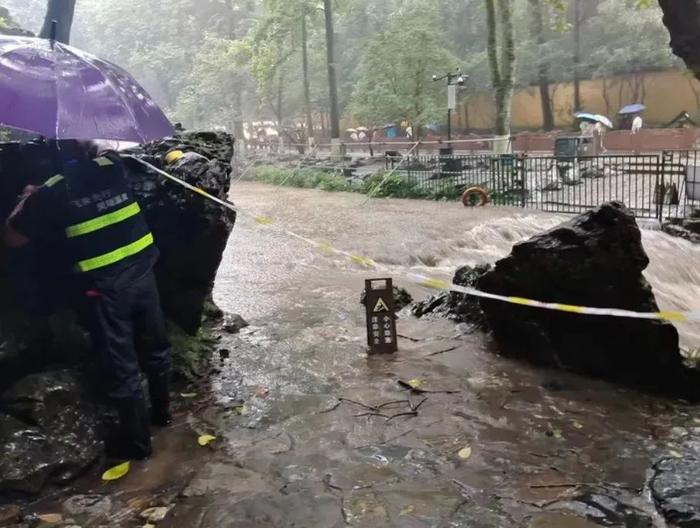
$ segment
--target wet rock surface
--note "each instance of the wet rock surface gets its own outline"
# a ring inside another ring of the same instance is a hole
[[[214,280],[223,252],[236,219],[236,214],[164,178],[138,163],[127,160],[131,173],[131,185],[137,199],[143,208],[161,254],[156,270],[163,307],[170,319],[193,336],[200,327],[205,303],[211,295]],[[134,158],[143,160],[221,199],[227,199],[229,189],[234,143],[233,137],[225,133],[202,133],[189,133],[125,152]],[[166,167],[163,160],[166,154],[174,150],[181,150],[187,155],[172,166]]]
[[[75,373],[66,370],[31,375],[22,379],[0,395],[0,492],[38,493],[46,483],[65,483],[76,477],[83,469],[93,463],[102,453],[102,441],[97,431],[98,422],[96,409],[80,379]]]
[[[443,292],[416,303],[411,309],[411,313],[417,317],[435,316],[447,318],[460,323],[468,324],[473,329],[486,328],[486,320],[478,299],[458,292]],[[474,267],[466,266],[458,269],[453,278],[453,283],[460,286],[478,288],[478,282],[483,275],[491,270],[491,265],[483,265]]]
[[[407,290],[393,285],[394,310],[398,312],[407,306],[409,306],[413,301],[411,294]],[[364,305],[366,300],[366,293],[363,289],[360,299],[360,304]]]
[[[480,289],[491,293],[582,306],[620,308],[643,312],[659,312],[652,290],[643,273],[649,261],[641,242],[641,235],[632,214],[620,203],[609,203],[515,246],[510,256],[497,262],[493,271],[485,274],[478,282]],[[481,305],[487,317],[488,325],[504,354],[528,360],[540,365],[569,369],[586,375],[604,378],[651,390],[656,390],[696,400],[700,397],[700,374],[684,366],[679,350],[677,330],[669,322],[582,315],[536,309],[482,299]]]
[[[681,458],[669,458],[659,461],[653,468],[654,473],[650,483],[652,496],[659,510],[668,521],[679,528],[695,528],[700,527],[700,473],[700,458],[694,457],[683,457]]]
[[[689,219],[674,219],[667,221],[662,224],[662,230],[669,235],[682,238],[696,244],[700,244],[700,219],[696,218],[691,218]]]

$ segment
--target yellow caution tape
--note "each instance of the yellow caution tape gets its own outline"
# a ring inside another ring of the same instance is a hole
[[[700,321],[700,311],[681,312],[677,311],[643,312],[614,308],[597,308],[558,303],[551,303],[513,296],[505,296],[484,292],[473,288],[461,286],[415,274],[411,274],[407,277],[417,284],[435,289],[452,291],[476,297],[529,307],[585,315],[607,316],[628,318],[658,320],[673,322],[685,322]]]
[[[514,296],[506,296],[488,293],[472,288],[457,285],[445,280],[410,273],[405,275],[410,281],[427,288],[444,291],[452,291],[480,298],[535,308],[577,314],[669,321],[670,322],[693,322],[700,321],[700,311],[681,312],[677,311],[642,312],[613,308],[598,308],[546,302]],[[231,203],[213,196],[205,191],[169,174],[146,162],[134,158],[140,163],[169,179],[225,207],[238,213],[251,218],[260,225],[270,225],[274,223],[273,219],[269,217],[250,214],[242,210]],[[340,255],[361,266],[380,269],[379,265],[371,258],[342,251],[326,243],[321,243],[286,229],[281,229],[282,232],[307,244],[318,248],[321,252]]]

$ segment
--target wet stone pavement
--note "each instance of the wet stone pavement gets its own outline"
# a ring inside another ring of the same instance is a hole
[[[484,527],[582,528],[587,527],[671,527],[655,510],[649,487],[652,466],[661,459],[672,461],[699,451],[700,415],[698,408],[557,371],[538,369],[496,356],[488,336],[444,320],[416,320],[402,311],[398,324],[400,352],[392,356],[367,357],[363,307],[359,302],[364,280],[378,274],[310,251],[306,246],[273,230],[241,222],[231,239],[217,283],[215,299],[226,311],[240,314],[252,324],[237,335],[222,335],[211,381],[211,395],[200,394],[179,415],[176,429],[158,434],[156,458],[109,487],[87,478],[75,488],[110,497],[110,519],[85,516],[81,526],[144,526],[137,513],[148,506],[172,506],[158,526],[195,528]],[[237,204],[273,217],[295,231],[371,257],[386,265],[399,286],[408,288],[417,300],[429,294],[399,279],[407,269],[449,277],[457,265],[488,262],[508,252],[514,242],[558,223],[558,218],[520,211],[489,209],[467,211],[453,204],[392,200],[363,205],[364,197],[270,187],[242,182],[231,193]],[[649,277],[662,292],[660,303],[677,288],[671,279]],[[674,246],[669,259],[699,258],[688,245]],[[206,449],[195,445],[200,433],[218,437]],[[685,271],[690,295],[697,289],[696,271]],[[655,273],[665,267],[650,254]],[[678,295],[673,306],[684,309]]]
[[[217,301],[226,309],[240,313],[253,324],[240,335],[225,338],[218,373],[211,385],[216,403],[195,418],[198,429],[218,437],[214,453],[182,493],[182,499],[161,526],[234,527],[509,527],[666,526],[649,497],[648,482],[650,468],[659,458],[679,456],[694,448],[689,439],[700,433],[700,413],[694,408],[560,372],[536,369],[495,356],[487,337],[442,320],[418,321],[403,313],[398,323],[400,351],[395,356],[368,357],[365,348],[364,311],[358,299],[368,272],[309,252],[306,247],[270,230],[253,233],[244,228],[234,235],[217,287]],[[270,189],[246,183],[233,191],[239,204],[280,219],[296,231],[335,223],[322,202],[328,194],[289,190],[271,193]],[[359,209],[346,217],[344,234],[321,232],[320,237],[333,242],[363,228]],[[412,264],[411,246],[384,259],[399,272]],[[363,214],[394,214],[391,207],[422,207],[423,203],[388,201]],[[317,227],[304,235],[319,235]],[[416,299],[426,294],[413,289]],[[418,230],[411,238],[425,236]]]

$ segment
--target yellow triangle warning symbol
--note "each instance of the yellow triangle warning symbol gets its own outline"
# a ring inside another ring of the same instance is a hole
[[[386,304],[382,298],[379,298],[374,308],[373,312],[376,313],[384,311],[388,312],[389,310],[388,306]]]

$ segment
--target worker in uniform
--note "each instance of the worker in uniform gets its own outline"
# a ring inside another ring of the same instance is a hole
[[[164,427],[171,422],[169,392],[170,348],[153,269],[157,254],[154,240],[138,203],[134,200],[127,183],[125,165],[115,152],[98,156],[94,143],[70,141],[58,143],[63,171],[38,187],[27,186],[18,205],[6,222],[4,238],[7,245],[17,247],[33,242],[39,244],[60,242],[63,251],[56,255],[56,267],[65,257],[72,268],[70,289],[78,300],[77,307],[80,317],[90,334],[108,395],[119,413],[118,433],[107,439],[107,455],[115,458],[144,459],[151,455],[150,423]],[[140,364],[144,368],[148,381],[151,409],[149,417],[141,383]]]

